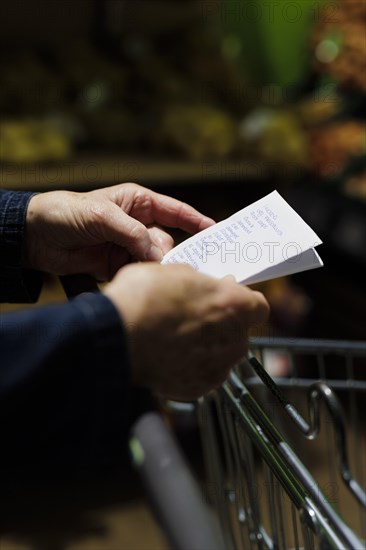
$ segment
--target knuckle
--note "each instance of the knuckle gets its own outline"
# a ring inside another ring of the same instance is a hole
[[[92,203],[89,209],[89,218],[92,222],[92,223],[97,225],[98,226],[104,226],[108,219],[108,215],[106,207],[103,203]]]
[[[137,192],[143,188],[138,184],[134,182],[127,182],[122,184],[126,190],[133,192]]]
[[[140,209],[146,209],[150,208],[152,200],[148,190],[140,186],[136,185],[135,185],[133,190],[134,192],[134,207]]]
[[[131,242],[138,242],[145,239],[148,235],[148,232],[146,228],[143,224],[135,223],[131,228],[129,232],[129,237]]]

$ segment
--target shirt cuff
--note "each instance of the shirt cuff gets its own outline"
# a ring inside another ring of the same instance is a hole
[[[32,270],[23,268],[22,263],[25,229],[26,214],[29,201],[35,193],[27,192],[22,192],[2,191],[0,197],[1,204],[0,213],[0,302],[35,302],[38,298],[42,284],[42,277],[40,273]]]

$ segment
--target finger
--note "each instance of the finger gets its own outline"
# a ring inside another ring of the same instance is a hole
[[[135,189],[130,215],[139,220],[146,225],[154,223],[169,227],[175,227],[191,233],[195,233],[214,225],[215,221],[201,213],[189,205],[178,200],[136,185],[132,188]]]
[[[253,324],[262,324],[268,320],[270,310],[269,305],[266,299],[262,293],[257,291],[253,291],[247,288],[244,290],[248,290],[246,297],[246,304],[244,304],[244,295],[243,298],[243,311],[247,316],[248,320]],[[240,284],[236,286],[240,288]]]
[[[224,301],[226,301],[226,307],[232,308],[241,315],[244,320],[249,323],[263,323],[268,319],[269,313],[269,305],[263,294],[257,291],[254,291],[247,287],[239,284],[234,284],[230,281],[223,279],[219,282],[225,290],[223,296]]]
[[[152,226],[148,228],[149,235],[152,241],[155,245],[156,244],[162,251],[164,255],[172,249],[174,245],[174,241],[171,235],[166,232],[161,228],[157,226]]]
[[[236,283],[237,282],[234,276],[234,275],[229,274],[227,275],[223,277],[222,276],[222,280]]]
[[[107,242],[111,242],[121,247],[125,247],[131,255],[140,260],[155,261],[161,261],[163,257],[163,251],[153,242],[148,230],[143,223],[133,218],[121,210],[118,206],[111,203],[112,206],[108,210],[108,215],[103,217],[102,228],[104,238]]]
[[[175,227],[191,233],[195,233],[207,228],[215,224],[214,220],[206,216],[187,204],[162,194],[154,193],[152,199],[152,211],[155,221],[160,224],[169,227]]]

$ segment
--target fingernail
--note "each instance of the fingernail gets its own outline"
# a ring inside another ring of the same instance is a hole
[[[232,282],[236,282],[236,279],[234,275],[230,274],[226,275],[221,279],[223,280],[227,280]]]
[[[153,244],[152,244],[146,255],[146,260],[161,262],[163,258],[163,254],[160,248],[159,248]]]

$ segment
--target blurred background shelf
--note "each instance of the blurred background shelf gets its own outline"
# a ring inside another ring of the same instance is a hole
[[[247,159],[243,158],[236,160],[231,159],[198,161],[184,159],[162,158],[156,157],[120,156],[95,152],[82,155],[59,162],[37,163],[0,163],[0,185],[4,188],[16,190],[36,190],[45,191],[57,188],[76,190],[87,190],[106,185],[112,185],[123,182],[133,182],[149,186],[167,187],[177,185],[192,185],[199,186],[217,182],[239,184],[246,186],[253,181],[262,182],[268,179],[269,171],[264,162],[259,159]]]

